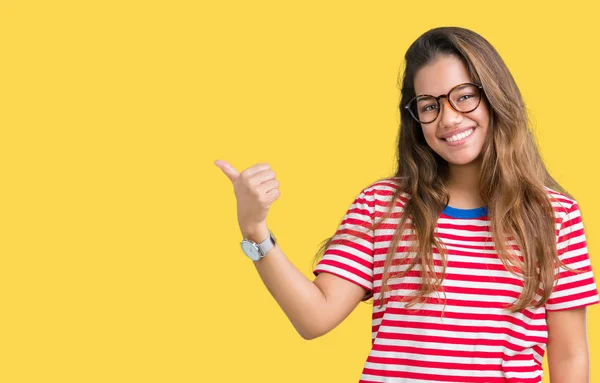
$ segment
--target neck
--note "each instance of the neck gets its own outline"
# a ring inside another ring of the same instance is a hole
[[[465,165],[455,165],[449,164],[449,169],[448,178],[445,186],[450,195],[449,205],[456,208],[468,209],[482,207],[484,203],[480,195],[479,184],[479,179],[481,168],[481,160],[479,159]]]

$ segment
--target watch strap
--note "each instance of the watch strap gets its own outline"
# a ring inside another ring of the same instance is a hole
[[[273,248],[276,241],[274,236],[270,230],[269,231],[269,236],[263,241],[259,244],[258,245],[259,248],[261,253],[261,258],[263,257]]]

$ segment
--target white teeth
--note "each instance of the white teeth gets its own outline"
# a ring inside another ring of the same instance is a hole
[[[454,142],[465,138],[473,133],[474,129],[469,129],[469,130],[455,135],[446,139],[446,141],[450,142]]]

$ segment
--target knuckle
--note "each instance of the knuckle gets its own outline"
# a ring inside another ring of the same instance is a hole
[[[243,181],[247,181],[248,177],[248,170],[250,169],[245,169],[247,170],[242,171],[239,176],[238,178],[242,180]]]

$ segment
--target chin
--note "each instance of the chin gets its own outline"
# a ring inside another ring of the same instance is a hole
[[[447,164],[457,166],[462,166],[470,164],[477,161],[480,157],[478,155],[475,155],[471,156],[458,156],[450,158],[446,157],[443,158],[449,163]]]

